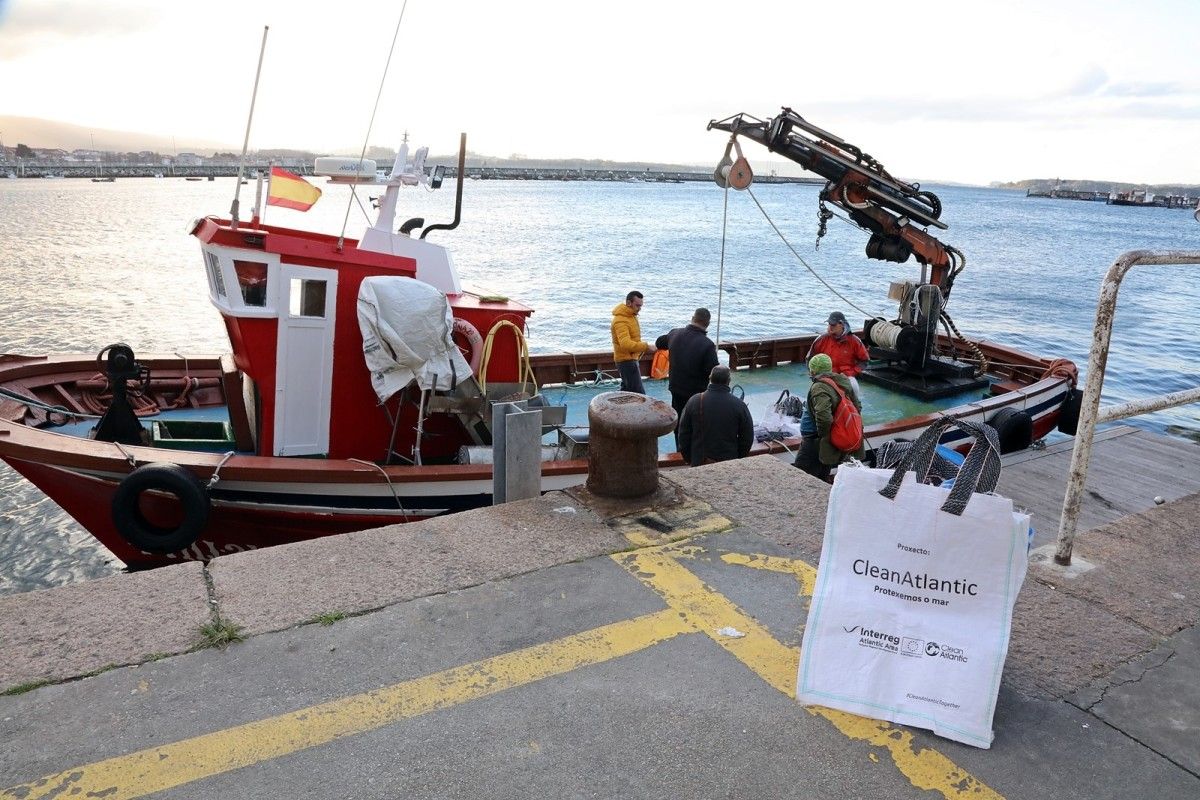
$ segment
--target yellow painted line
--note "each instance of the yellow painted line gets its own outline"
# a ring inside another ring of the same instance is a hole
[[[646,509],[611,519],[608,524],[615,528],[633,545],[639,547],[659,546],[684,539],[729,530],[734,526],[732,522],[703,501],[689,500],[675,506],[665,507],[652,510]],[[665,531],[646,523],[647,518],[669,529]]]
[[[723,596],[709,587],[672,557],[669,547],[611,556],[659,595],[689,623],[747,665],[772,687],[794,699],[799,652],[780,643],[759,623]],[[898,770],[918,789],[935,791],[947,798],[1003,799],[999,794],[941,754],[931,748],[915,749],[913,733],[882,721],[869,719],[819,706],[807,706],[806,710],[831,722],[845,736],[887,750]],[[716,631],[727,626],[735,628],[746,635],[738,638],[720,635]]]
[[[75,768],[1,791],[0,800],[33,800],[46,797],[102,797],[108,800],[135,798],[272,759],[413,717],[633,653],[694,630],[671,608],[616,623],[379,689],[306,708],[301,710]]]
[[[814,589],[816,576],[816,569],[802,560],[755,554],[726,553],[721,556],[723,562],[730,564],[794,575],[800,583],[800,595],[810,597]]]

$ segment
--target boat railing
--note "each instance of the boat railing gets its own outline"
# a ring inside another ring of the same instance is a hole
[[[1100,408],[1099,404],[1109,350],[1119,287],[1126,274],[1135,266],[1200,264],[1200,251],[1175,250],[1161,251],[1136,250],[1123,253],[1110,267],[1101,285],[1085,382],[1061,517],[1054,561],[1061,566],[1069,566],[1083,492],[1090,460],[1095,429],[1100,424],[1200,401],[1200,387],[1131,401]]]

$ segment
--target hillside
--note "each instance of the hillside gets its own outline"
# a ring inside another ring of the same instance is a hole
[[[85,127],[63,122],[35,118],[0,115],[0,131],[6,147],[14,148],[21,143],[33,148],[60,149],[68,151],[93,147],[98,150],[113,152],[137,152],[145,150],[169,154],[176,152],[207,152],[216,149],[231,150],[235,145],[194,139],[184,135],[173,137]]]
[[[1200,185],[1190,184],[1136,184],[1101,180],[1042,178],[991,184],[994,188],[1046,191],[1054,189],[1090,192],[1100,192],[1109,193],[1148,189],[1152,194],[1197,196],[1200,192]]]

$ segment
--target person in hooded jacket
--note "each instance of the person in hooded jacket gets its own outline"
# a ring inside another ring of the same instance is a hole
[[[745,457],[754,443],[753,422],[751,414],[745,403],[730,391],[731,372],[727,366],[716,366],[711,369],[707,390],[688,399],[678,425],[679,451],[687,462],[692,466]]]
[[[827,375],[841,388],[847,401],[852,402],[861,412],[861,404],[856,395],[852,392],[849,379],[844,375],[834,372],[832,361],[828,355],[822,353],[811,358],[807,364],[812,382],[800,423],[801,431],[801,443],[793,465],[827,482],[831,482],[830,476],[832,468],[850,457],[861,459],[865,456],[865,447],[862,441],[855,452],[843,452],[834,447],[829,438],[834,412],[840,399],[836,390],[821,379]]]
[[[628,293],[625,302],[614,307],[612,312],[611,333],[615,361],[621,380],[621,391],[625,391],[645,394],[640,371],[639,361],[642,355],[655,352],[655,347],[641,340],[640,326],[637,317],[644,303],[644,295],[636,290]]]
[[[833,365],[833,372],[849,377],[854,395],[861,399],[857,378],[870,358],[863,343],[851,330],[846,318],[842,312],[835,311],[830,314],[827,320],[827,332],[819,336],[812,344],[806,356],[806,360],[823,353],[829,356]]]

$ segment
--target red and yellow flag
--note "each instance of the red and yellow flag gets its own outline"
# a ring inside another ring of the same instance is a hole
[[[307,211],[320,197],[322,193],[320,189],[310,184],[300,176],[278,167],[271,167],[267,204],[285,207],[301,211]]]

